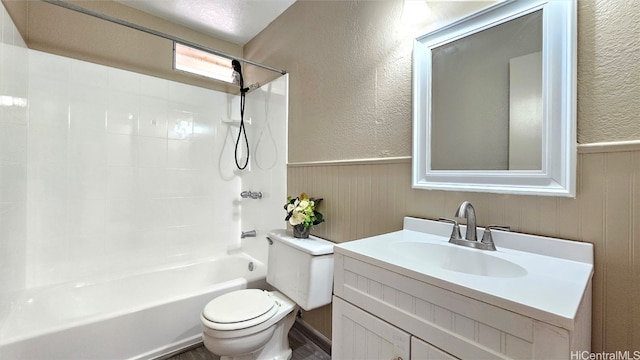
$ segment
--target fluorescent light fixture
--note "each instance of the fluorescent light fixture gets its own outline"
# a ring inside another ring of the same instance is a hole
[[[174,45],[174,67],[175,69],[203,76],[230,83],[233,83],[233,69],[231,65],[231,59],[223,57],[187,46],[176,42]]]

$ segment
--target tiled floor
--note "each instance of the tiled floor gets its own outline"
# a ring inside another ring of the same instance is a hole
[[[331,359],[330,355],[325,352],[301,333],[294,326],[289,333],[289,340],[293,352],[291,360],[329,360]],[[166,360],[218,360],[219,358],[208,351],[204,346],[200,346],[189,351],[174,356]]]

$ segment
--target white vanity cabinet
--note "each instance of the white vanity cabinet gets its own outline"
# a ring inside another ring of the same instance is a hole
[[[332,338],[339,339],[337,347],[335,340],[332,345],[332,359],[364,359],[371,360],[410,359],[410,334],[374,316],[339,298],[334,296],[333,307],[333,331]]]
[[[430,360],[453,360],[457,359],[449,354],[406,332],[337,297],[334,297],[333,308],[334,323],[340,326],[334,326],[332,336],[334,340],[332,350],[332,359],[399,360],[407,359]]]
[[[543,282],[553,288],[538,287],[534,282],[542,275],[535,273],[537,267],[552,267],[556,259],[547,256],[534,259],[531,265],[522,260],[528,272],[527,277],[513,279],[496,277],[488,279],[466,275],[445,273],[417,263],[413,264],[406,260],[396,261],[391,249],[395,243],[418,238],[420,234],[406,229],[418,224],[411,219],[406,219],[403,231],[341,244],[334,247],[334,290],[332,336],[332,358],[337,360],[416,359],[570,359],[573,351],[590,351],[591,313],[591,268],[572,259],[565,271],[570,279],[578,278],[582,285],[572,288],[559,273],[553,281],[547,276]],[[491,293],[492,288],[499,294],[507,285],[523,297],[548,297],[547,302],[556,303],[571,297],[567,304],[572,316],[558,315],[535,301],[513,301]],[[529,255],[504,248],[503,254],[524,257]],[[473,288],[475,282],[487,281],[481,292]],[[556,243],[542,241],[546,250]],[[561,292],[567,288],[571,288],[571,292]],[[586,256],[591,249],[585,249]]]
[[[416,360],[455,360],[459,358],[457,358],[439,349],[420,339],[416,337],[411,337],[411,359]]]

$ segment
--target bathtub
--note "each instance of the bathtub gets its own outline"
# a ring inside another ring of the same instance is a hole
[[[201,342],[200,313],[206,303],[220,294],[241,288],[261,288],[265,286],[266,265],[241,252],[220,258],[144,273],[97,282],[75,283],[24,291],[9,301],[5,299],[1,303],[10,304],[10,311],[5,308],[4,319],[0,319],[0,359],[65,359],[152,359]]]

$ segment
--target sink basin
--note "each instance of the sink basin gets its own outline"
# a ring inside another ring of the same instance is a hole
[[[451,271],[480,276],[495,277],[521,277],[527,275],[527,270],[521,266],[510,261],[494,256],[483,250],[472,249],[450,244],[438,244],[425,242],[409,241],[393,242],[392,249],[396,254],[410,260],[430,264]]]
[[[529,318],[543,319],[546,323],[559,325],[565,329],[571,330],[578,326],[577,313],[589,314],[590,308],[582,302],[591,297],[591,279],[593,275],[593,244],[513,232],[497,232],[493,234],[498,251],[479,250],[448,243],[452,225],[437,221],[405,217],[402,230],[338,244],[334,246],[337,261],[344,269],[344,281],[360,291],[385,297],[387,292],[374,281],[361,281],[360,276],[350,276],[359,272],[372,270],[368,267],[360,267],[360,263],[369,264],[431,286],[454,292],[460,295],[502,308]],[[390,293],[389,298],[382,301],[400,303],[408,310],[411,306],[407,294]],[[419,288],[410,296],[430,295],[431,288]],[[380,279],[381,284],[396,287],[389,282],[403,281],[397,277]]]

